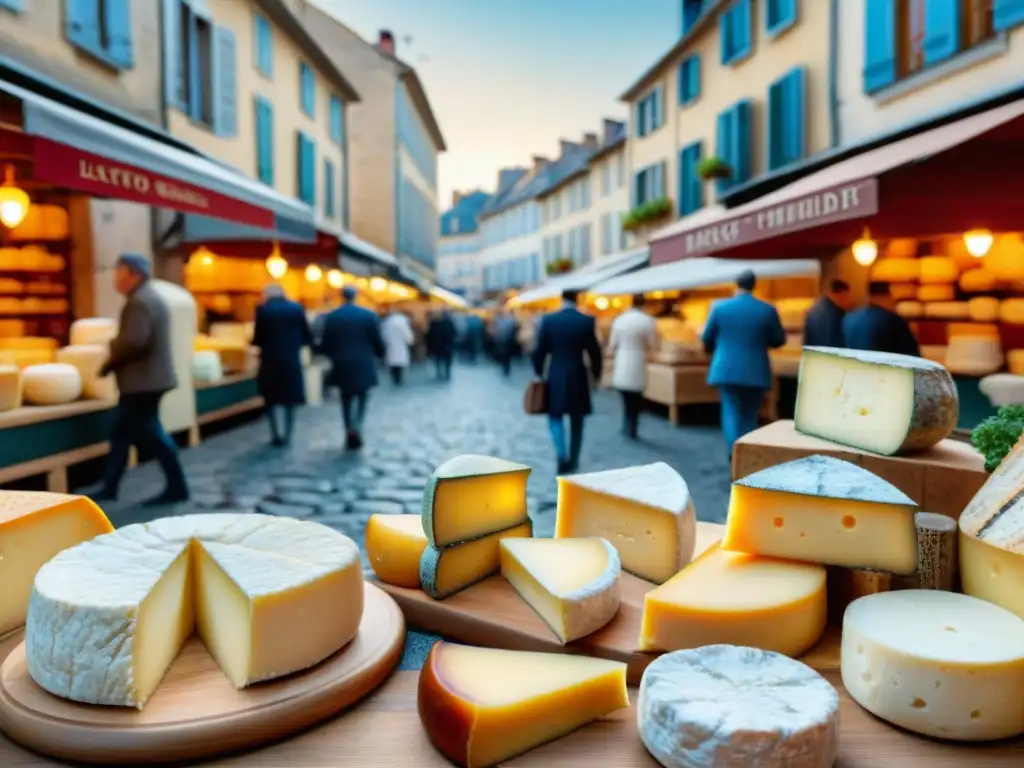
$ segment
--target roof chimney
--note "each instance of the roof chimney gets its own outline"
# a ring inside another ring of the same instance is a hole
[[[517,167],[499,169],[498,176],[497,192],[500,193],[505,191],[519,180],[527,170]]]
[[[379,37],[377,47],[380,52],[393,56],[395,55],[395,43],[393,35],[389,30],[383,29],[379,31]]]
[[[583,134],[582,146],[588,149],[595,150],[598,148],[598,137],[596,133],[588,132]]]
[[[620,121],[605,118],[603,122],[603,132],[602,143],[607,145],[615,141],[624,129],[624,123]]]
[[[564,157],[568,154],[579,149],[580,145],[574,142],[564,139],[560,139],[559,144],[559,156]]]
[[[536,155],[531,158],[533,166],[533,170],[535,173],[540,171],[549,165],[550,161],[547,157]]]

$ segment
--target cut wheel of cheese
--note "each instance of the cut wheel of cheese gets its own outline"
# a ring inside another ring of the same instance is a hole
[[[381,581],[398,586],[415,589],[420,587],[420,562],[427,543],[420,515],[395,515],[375,514],[370,516],[365,530],[365,547],[371,567]]]
[[[984,376],[1002,368],[1004,360],[1001,343],[998,337],[966,335],[953,335],[949,339],[945,364],[951,373],[975,376]]]
[[[637,710],[638,732],[646,748],[662,766],[673,768],[776,767],[831,768],[837,759],[840,730],[839,695],[825,678],[805,664],[782,655],[753,648],[722,645],[711,646],[667,654],[653,661],[645,670],[638,693]]]
[[[575,538],[600,537],[609,541],[617,550],[624,569],[644,579],[657,583],[665,582],[692,560],[696,539],[696,514],[688,487],[684,479],[669,465],[659,462],[652,464],[558,478],[558,493],[555,530],[556,538]]]
[[[437,467],[426,485],[422,506],[423,528],[431,547],[444,547],[484,536],[516,526],[527,521],[526,487],[531,468],[525,465],[493,457],[468,454],[453,458]]]
[[[917,301],[898,301],[895,306],[895,310],[897,314],[904,318],[913,319],[923,316],[923,307],[921,303]]]
[[[723,547],[728,550],[854,568],[871,568],[899,574],[914,573],[917,565],[916,503],[896,487],[859,466],[830,456],[813,455],[767,468],[734,482],[732,486]]]
[[[968,301],[969,309],[969,313],[971,320],[982,322],[997,322],[1000,318],[1000,300],[990,297],[976,297]]]
[[[966,293],[985,293],[995,291],[998,287],[998,281],[994,273],[989,270],[982,268],[970,269],[962,273],[959,279],[959,288]]]
[[[954,285],[950,284],[927,284],[919,286],[917,293],[917,299],[922,302],[949,302],[954,300],[956,296],[956,289]]]
[[[151,523],[127,526],[62,552],[38,571],[28,610],[25,645],[28,672],[37,684],[54,695],[84,703],[143,708],[193,630],[197,632],[227,678],[237,689],[309,668],[345,646],[356,634],[363,611],[363,583],[359,550],[351,540],[336,531],[314,523],[264,515],[208,514],[165,518]]]
[[[444,756],[462,768],[488,768],[567,734],[588,723],[629,705],[626,678],[627,664],[582,656],[478,648],[439,641],[432,647],[420,673],[417,700],[420,719],[431,742]]]
[[[920,269],[920,283],[955,283],[961,270],[953,259],[943,256],[924,256],[919,259]]]
[[[24,624],[34,579],[40,568],[61,551],[114,529],[102,511],[87,497],[40,492],[0,491],[0,608],[0,636]]]
[[[1006,323],[1019,325],[1024,323],[1024,299],[1018,298],[1011,298],[1002,302],[1000,309],[1000,319]]]
[[[875,262],[871,269],[871,280],[883,282],[912,282],[917,281],[920,275],[920,262],[915,259],[883,259]]]
[[[889,294],[895,301],[911,300],[916,299],[918,294],[918,286],[914,283],[893,283],[889,285]]]
[[[70,328],[70,334],[69,342],[71,346],[94,345],[106,345],[117,336],[118,324],[116,320],[109,318],[84,318],[73,322]]]
[[[82,380],[82,395],[86,398],[112,401],[117,399],[117,391],[116,380],[114,375],[100,376],[100,371],[103,365],[109,357],[109,347],[97,344],[93,345],[71,346],[57,350],[56,357],[57,362],[72,365],[78,370]]]
[[[818,347],[805,347],[798,378],[795,426],[800,432],[884,455],[892,455],[928,449],[950,435],[956,425],[959,414],[958,391],[950,373],[941,365],[923,358],[885,353]]]
[[[942,739],[977,741],[1015,737],[1024,731],[1024,620],[1003,609],[970,596],[935,590],[903,590],[875,594],[853,601],[844,613],[841,649],[841,672],[843,684],[852,699],[877,717],[913,732]]]
[[[517,526],[457,545],[441,548],[426,546],[420,560],[419,580],[424,592],[436,599],[442,599],[469,587],[500,571],[499,543],[503,538],[514,537],[524,538],[532,536],[532,524],[528,521]]]
[[[23,370],[22,381],[24,399],[28,404],[42,406],[65,404],[78,399],[82,393],[82,378],[76,366],[65,363],[52,363],[28,366]]]
[[[600,538],[568,539],[505,538],[500,543],[501,573],[552,630],[564,645],[599,630],[613,619],[619,608],[620,561],[617,552],[606,540]]]
[[[964,320],[970,319],[970,311],[968,302],[951,301],[947,302],[924,303],[923,308],[925,317],[941,319]]]
[[[646,594],[639,643],[640,651],[674,651],[721,643],[755,647],[794,656],[802,655],[821,638],[827,619],[826,570],[820,565],[780,560],[724,550],[716,543],[673,579]]]
[[[0,365],[0,412],[11,410],[21,407],[22,403],[22,388],[21,369],[12,365]]]

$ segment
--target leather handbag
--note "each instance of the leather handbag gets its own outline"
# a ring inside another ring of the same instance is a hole
[[[542,380],[533,380],[528,384],[524,394],[523,406],[526,414],[533,415],[547,414],[547,399],[546,382]]]

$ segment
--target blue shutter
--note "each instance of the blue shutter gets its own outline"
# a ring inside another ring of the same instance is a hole
[[[734,46],[734,36],[733,32],[734,26],[732,20],[732,9],[726,9],[719,18],[720,59],[721,65],[727,65],[731,59]]]
[[[95,53],[100,52],[100,28],[99,19],[100,9],[99,0],[65,0],[65,26],[67,39],[74,44]]]
[[[265,77],[272,77],[273,71],[273,50],[272,31],[268,20],[257,14],[254,18],[254,40],[255,66]]]
[[[701,90],[701,59],[699,55],[695,55],[690,58],[690,65],[688,70],[689,78],[689,93],[691,102],[699,97]]]
[[[769,36],[774,36],[779,34],[795,24],[798,16],[798,0],[766,0],[766,28]]]
[[[130,69],[133,65],[133,47],[130,4],[128,0],[106,0],[103,5],[107,35],[107,51],[111,59],[121,68]]]
[[[16,13],[21,13],[24,9],[24,5],[23,0],[0,0],[0,8],[4,8]]]
[[[305,63],[300,62],[300,90],[301,106],[304,112],[310,117],[315,117],[315,82],[312,69]]]
[[[735,161],[733,183],[737,184],[747,181],[751,174],[750,154],[751,136],[751,120],[752,106],[749,100],[740,101],[734,108],[733,129],[732,135],[733,143],[732,153]]]
[[[787,85],[787,137],[788,147],[787,156],[788,162],[795,162],[805,157],[807,153],[806,140],[806,126],[807,122],[806,105],[806,84],[807,70],[805,66],[800,66],[791,72],[786,81]]]
[[[734,113],[731,109],[718,115],[716,127],[716,144],[715,153],[717,157],[727,163],[732,170],[734,178],[737,172],[736,161],[732,154],[734,142],[732,138],[734,127]],[[718,179],[715,184],[719,197],[730,185],[731,179]]]
[[[187,97],[188,105],[188,112],[193,119],[198,121],[202,119],[203,99],[203,83],[199,74],[201,70],[200,66],[198,20],[194,14],[190,13],[187,17],[188,21],[189,53],[189,60],[186,65],[190,74],[188,81],[189,92]]]
[[[734,58],[739,59],[747,56],[751,53],[753,40],[752,35],[752,11],[751,0],[738,0],[732,11],[733,18],[734,40]]]
[[[164,83],[165,99],[168,105],[181,109],[186,108],[184,89],[184,75],[186,63],[184,61],[180,43],[182,38],[181,19],[181,0],[162,0],[164,72]]]
[[[700,163],[703,155],[703,145],[701,141],[692,146],[690,164],[690,175],[688,181],[691,207],[691,211],[695,211],[704,207],[704,183],[698,172]]]
[[[343,106],[341,101],[337,95],[332,95],[330,99],[330,131],[331,139],[340,146],[343,144]]]
[[[274,182],[274,143],[273,120],[273,108],[270,102],[263,97],[255,96],[256,125],[257,161],[257,174],[260,181],[272,186]]]
[[[785,164],[783,145],[785,141],[785,120],[786,110],[785,94],[786,78],[774,82],[769,86],[767,100],[767,165],[769,170],[774,170]]]
[[[637,137],[643,137],[642,110],[643,101],[641,100],[636,103],[633,110],[634,114],[634,135]]]
[[[993,14],[993,26],[996,31],[1002,31],[1018,25],[1024,23],[1024,0],[993,0],[992,10]]]
[[[944,60],[955,54],[959,48],[960,16],[960,0],[930,0],[925,5],[925,26],[923,48],[925,64],[933,64]]]
[[[315,206],[316,202],[316,146],[313,139],[308,138],[307,143],[308,147],[305,166],[305,172],[307,180],[308,197],[308,201],[311,206]]]
[[[894,82],[896,77],[896,0],[865,0],[865,30],[863,87],[865,92],[870,93],[885,87]]]
[[[230,29],[223,27],[216,27],[213,31],[212,77],[213,81],[213,127],[216,134],[229,137],[237,135],[237,101],[238,95],[236,41],[235,35]]]
[[[324,164],[324,204],[325,216],[329,218],[333,218],[335,214],[334,166],[331,161],[325,159]]]

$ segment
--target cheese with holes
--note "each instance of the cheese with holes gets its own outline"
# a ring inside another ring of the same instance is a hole
[[[902,317],[910,319],[919,318],[923,316],[923,307],[921,303],[917,301],[898,301],[895,306],[896,313]]]
[[[920,268],[919,261],[915,259],[883,259],[875,262],[871,269],[871,280],[883,282],[910,282],[917,281],[920,275]]]
[[[1024,324],[1024,299],[1018,298],[1012,298],[1002,301],[1000,308],[1000,318],[1004,323],[1019,325]]]
[[[528,521],[517,526],[457,545],[441,548],[436,548],[428,544],[423,551],[420,562],[419,578],[423,591],[435,599],[443,599],[500,572],[499,544],[502,539],[510,537],[532,537],[532,524]]]
[[[998,337],[968,335],[951,335],[948,344],[945,365],[951,373],[975,376],[982,376],[995,372],[1003,367],[1004,359],[1001,343]]]
[[[979,741],[1015,737],[1024,731],[1024,620],[999,607],[966,595],[936,590],[905,590],[877,593],[852,602],[844,614],[841,648],[841,672],[843,685],[851,698],[874,715],[904,729],[935,738],[965,741]]]
[[[920,283],[955,283],[959,276],[960,270],[956,262],[951,258],[943,256],[924,256],[919,259],[920,269]]]
[[[83,381],[79,371],[75,366],[65,363],[52,363],[47,364],[27,366],[22,374],[23,397],[27,404],[43,406],[65,404],[77,400],[82,394]]]
[[[988,296],[972,298],[968,302],[970,319],[974,321],[985,322],[989,323],[994,322],[998,322],[1000,318],[1000,300]]]
[[[840,733],[840,703],[837,691],[823,676],[805,664],[782,655],[753,648],[728,645],[715,645],[677,652],[655,659],[644,671],[637,698],[637,724],[641,741],[654,758],[665,768],[799,768],[831,768],[837,759]]]
[[[965,593],[999,605],[1024,618],[1024,502],[1024,442],[1018,442],[970,502],[960,517],[959,557],[962,588]]]
[[[69,342],[71,346],[92,345],[107,345],[116,337],[118,330],[118,324],[116,320],[109,318],[84,318],[73,322],[71,326]]]
[[[22,403],[22,380],[21,369],[12,365],[0,365],[0,412],[11,410],[21,407]]]
[[[381,581],[398,586],[415,589],[420,587],[419,569],[422,556],[427,544],[420,515],[397,515],[375,514],[368,519],[365,534],[365,546],[368,559],[374,572]]]
[[[800,432],[883,455],[894,455],[928,449],[950,435],[956,425],[959,414],[958,391],[951,375],[942,365],[922,358],[888,353],[805,346],[798,377],[795,425]]]
[[[956,320],[966,320],[970,319],[970,311],[968,302],[960,301],[939,301],[941,302],[927,303],[923,305],[924,316],[930,318]]]
[[[801,655],[818,642],[826,626],[827,616],[826,571],[820,564],[788,561],[729,551],[716,543],[670,581],[646,593],[638,648],[642,651],[674,651],[722,643],[754,647],[795,657]]]
[[[917,293],[917,299],[922,302],[950,302],[954,300],[956,296],[956,290],[954,285],[950,284],[927,284],[919,286]]]
[[[627,664],[582,656],[478,648],[440,641],[433,646],[420,673],[417,698],[419,716],[427,736],[440,753],[462,768],[488,768],[563,736],[607,714],[629,706],[626,678]]]
[[[114,375],[100,376],[100,370],[109,357],[109,347],[96,344],[92,345],[71,346],[65,347],[57,351],[56,362],[72,365],[78,370],[82,380],[82,394],[85,398],[109,401],[117,400],[118,392]]]
[[[332,529],[311,522],[261,515],[224,513],[179,516],[125,527],[62,552],[38,571],[29,604],[25,640],[28,673],[39,686],[57,696],[82,703],[143,708],[185,642],[196,631],[230,682],[238,689],[312,667],[347,644],[355,636],[362,617],[364,593],[360,555],[356,543]]]
[[[444,547],[484,536],[522,524],[528,520],[526,497],[527,480],[532,469],[525,465],[493,457],[468,454],[456,457],[438,466],[428,481],[423,495],[422,508],[423,528],[431,547]]]
[[[664,583],[692,560],[696,539],[696,514],[687,483],[673,468],[662,462],[652,464],[558,478],[558,490],[555,536],[559,538],[601,537],[609,541],[617,550],[624,569],[648,581]]]
[[[608,624],[617,613],[619,606],[620,561],[616,550],[603,538],[572,539],[505,538],[500,543],[501,574],[551,629],[564,645],[594,632]]]
[[[869,568],[899,574],[916,572],[917,546],[914,518],[916,503],[890,483],[857,465],[829,456],[813,455],[764,469],[734,482],[731,491],[723,548],[732,551],[855,568]]]
[[[0,608],[0,636],[24,624],[34,579],[40,568],[61,551],[114,529],[102,511],[87,497],[42,492],[0,491]]]
[[[962,291],[966,293],[985,293],[992,292],[998,289],[998,281],[994,273],[984,268],[976,268],[963,272],[959,279],[959,286]]]

